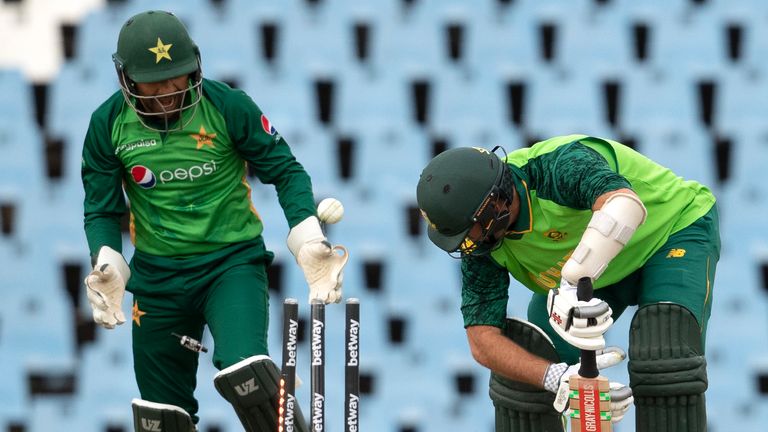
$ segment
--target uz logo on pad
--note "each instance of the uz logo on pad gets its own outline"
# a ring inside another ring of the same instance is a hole
[[[256,379],[252,378],[247,381],[239,385],[235,386],[235,391],[241,396],[246,396],[251,393],[259,389],[259,386],[255,384],[255,380]]]
[[[154,420],[143,418],[141,418],[141,421],[142,429],[147,431],[156,432],[162,432],[162,430],[160,426],[161,422],[158,420]]]

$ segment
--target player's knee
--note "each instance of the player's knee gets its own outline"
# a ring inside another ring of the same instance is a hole
[[[268,355],[268,353],[265,344],[255,343],[246,343],[230,346],[224,345],[220,345],[216,347],[213,358],[213,362],[217,369],[222,370],[230,367],[240,362],[244,359],[257,355],[264,356]]]
[[[280,371],[271,359],[264,355],[256,355],[243,360],[218,372],[214,378],[214,385],[217,390],[234,408],[245,430],[249,432],[273,432],[278,421],[278,398]],[[307,430],[300,411],[297,406],[295,421],[293,430],[303,432]]]
[[[633,319],[630,332],[630,358],[629,365],[630,385],[636,398],[666,396],[698,395],[703,393],[707,388],[706,362],[703,350],[700,327],[692,313],[683,306],[670,303],[660,303],[642,307],[638,310]]]

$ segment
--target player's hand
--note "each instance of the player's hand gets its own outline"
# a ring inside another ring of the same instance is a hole
[[[559,335],[567,342],[581,349],[596,350],[605,348],[604,332],[613,324],[612,311],[607,303],[597,298],[593,298],[587,302],[577,300],[577,288],[563,278],[559,289],[551,289],[548,294],[547,304],[550,324]]]
[[[611,422],[614,423],[619,422],[630,408],[634,401],[633,394],[631,388],[617,382],[610,382],[611,412]]]
[[[347,264],[348,256],[346,248],[340,245],[332,246],[324,239],[323,241],[314,241],[306,244],[301,248],[297,257],[297,262],[302,269],[310,289],[309,298],[310,304],[313,299],[318,299],[326,303],[339,303],[342,297],[343,267]]]
[[[550,366],[545,376],[544,385],[547,390],[557,394],[553,406],[559,412],[565,412],[567,408],[569,399],[569,380],[571,376],[578,375],[579,363],[569,366],[565,363],[558,363]],[[610,382],[612,422],[620,421],[634,401],[630,388],[617,382]],[[620,363],[626,358],[626,354],[620,347],[609,347],[597,353],[596,360],[598,369],[602,370]]]
[[[340,302],[342,298],[343,269],[348,260],[349,256],[345,247],[340,245],[332,246],[323,235],[317,217],[309,217],[291,229],[288,238],[288,247],[294,255],[299,266],[302,270],[309,287],[309,303],[315,298],[327,304]]]
[[[130,277],[130,270],[122,255],[109,247],[103,246],[100,250],[93,270],[85,279],[87,298],[92,308],[94,322],[108,329],[112,329],[117,325],[121,325],[126,321],[121,306],[127,282]]]

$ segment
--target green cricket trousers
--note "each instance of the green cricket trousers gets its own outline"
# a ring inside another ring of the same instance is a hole
[[[267,354],[268,298],[266,270],[274,255],[265,249],[262,236],[253,240],[229,245],[212,253],[183,257],[158,257],[136,251],[131,262],[132,275],[127,288],[135,296],[132,308],[132,338],[135,375],[142,399],[154,402],[176,405],[187,411],[196,423],[198,407],[194,394],[199,354],[181,346],[176,335],[185,335],[201,341],[205,324],[209,327],[214,343],[212,356],[215,367],[222,369],[252,355]]]

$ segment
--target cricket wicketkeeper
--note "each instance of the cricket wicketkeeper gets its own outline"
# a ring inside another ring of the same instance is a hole
[[[631,393],[612,382],[612,421],[619,421],[634,400],[638,432],[674,431],[691,432],[706,430],[705,393],[707,382],[704,342],[711,306],[713,283],[720,250],[718,215],[713,194],[700,183],[688,181],[618,142],[583,135],[559,136],[513,152],[502,159],[493,152],[478,148],[455,148],[438,155],[423,170],[417,188],[417,201],[428,224],[429,239],[441,249],[462,258],[462,313],[473,358],[491,370],[490,394],[496,408],[496,431],[532,432],[562,431],[563,385],[576,370],[579,349],[604,349],[604,333],[629,305],[637,305],[629,336],[629,372]],[[507,318],[509,275],[534,292],[528,304],[528,322]],[[594,280],[595,296],[590,302],[578,302],[574,286],[581,276]],[[624,354],[609,347],[598,359],[599,368],[618,363]],[[581,318],[573,317],[577,307]]]
[[[331,303],[341,301],[342,270],[348,258],[327,242],[317,218],[310,178],[291,152],[288,145],[249,96],[220,82],[202,78],[200,52],[179,19],[166,11],[148,11],[127,19],[120,32],[114,59],[121,91],[116,92],[93,113],[84,143],[82,173],[85,196],[84,207],[86,235],[95,266],[85,280],[95,322],[109,329],[126,321],[121,306],[125,288],[133,293],[132,315],[134,368],[141,398],[133,401],[135,431],[193,432],[198,406],[194,394],[199,353],[179,345],[178,334],[199,340],[207,324],[214,339],[213,362],[220,371],[213,382],[221,395],[232,404],[246,431],[270,432],[277,429],[277,369],[267,352],[268,302],[266,269],[274,255],[266,249],[262,236],[263,224],[253,205],[246,177],[246,163],[251,166],[261,182],[274,185],[290,228],[287,244],[310,285],[309,298]],[[120,217],[130,210],[130,235],[136,249],[129,266],[121,253]]]

